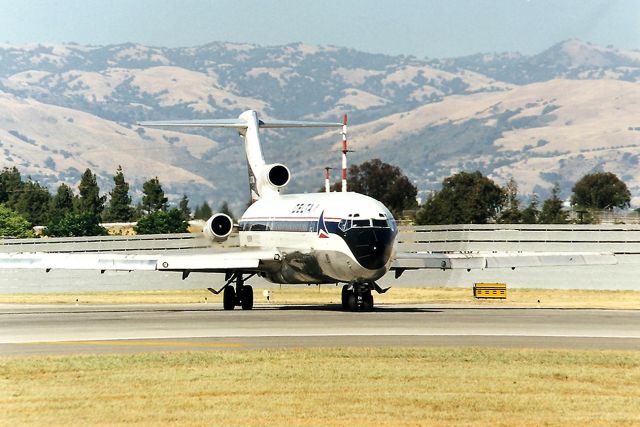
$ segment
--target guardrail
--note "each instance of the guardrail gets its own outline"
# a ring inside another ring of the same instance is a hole
[[[623,254],[640,254],[640,225],[522,225],[492,224],[490,225],[459,225],[402,227],[398,238],[399,246],[405,251],[421,251],[425,250],[449,252],[466,251],[584,251],[611,252]]]
[[[404,251],[436,251],[447,252],[470,251],[582,251],[613,252],[621,254],[640,254],[640,225],[490,225],[400,226],[398,250]],[[224,242],[218,243],[211,242],[198,233],[174,234],[125,236],[107,236],[60,238],[9,239],[0,240],[0,252],[130,252],[155,251],[195,250],[213,247],[220,248],[238,247],[237,232]]]

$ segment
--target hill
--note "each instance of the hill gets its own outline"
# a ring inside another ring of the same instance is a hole
[[[462,169],[478,169],[502,181],[514,176],[524,192],[545,192],[557,180],[567,194],[573,181],[586,172],[604,169],[616,172],[627,181],[636,197],[640,196],[640,175],[636,171],[640,133],[639,105],[640,53],[569,40],[531,57],[512,53],[480,54],[463,58],[422,60],[414,57],[371,54],[348,49],[297,44],[268,47],[244,44],[218,43],[186,48],[164,48],[128,44],[108,46],[52,45],[0,45],[0,143],[4,153],[0,166],[18,166],[20,171],[53,187],[62,181],[76,186],[80,173],[88,166],[98,173],[103,190],[109,190],[113,172],[119,163],[138,192],[143,179],[157,175],[175,201],[185,191],[195,203],[206,199],[216,207],[225,199],[238,211],[247,200],[245,156],[237,137],[230,131],[202,131],[176,132],[137,128],[135,121],[149,119],[234,117],[247,108],[255,109],[266,118],[339,120],[343,111],[350,115],[350,137],[355,150],[351,163],[378,157],[402,167],[424,192],[436,188],[442,178]],[[285,162],[295,174],[289,191],[314,191],[322,185],[322,167],[339,165],[338,135],[306,131],[266,131],[265,153],[269,160]]]

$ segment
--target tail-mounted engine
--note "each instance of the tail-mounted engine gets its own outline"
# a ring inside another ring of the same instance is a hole
[[[261,197],[277,195],[289,182],[291,175],[289,169],[285,166],[281,164],[264,164],[253,167],[250,161],[249,172],[249,180],[251,195],[251,199],[252,203]]]
[[[229,236],[233,230],[233,222],[232,218],[225,214],[221,213],[217,213],[208,219],[203,229],[203,232],[206,237],[213,241],[220,242],[225,241]]]
[[[288,184],[291,175],[289,169],[285,166],[281,164],[271,164],[263,166],[263,182],[266,183],[274,189],[279,190],[286,186]]]

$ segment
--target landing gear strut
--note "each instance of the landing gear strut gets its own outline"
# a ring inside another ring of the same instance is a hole
[[[252,277],[255,274],[250,274],[245,277],[244,278],[242,273],[237,272],[231,274],[222,290],[223,290],[223,306],[224,310],[232,310],[237,306],[241,306],[243,310],[251,310],[253,307],[253,289],[251,285],[244,285],[245,281]],[[210,291],[216,294],[220,292],[209,288]],[[233,284],[235,281],[235,289]]]
[[[358,282],[350,284],[344,285],[342,289],[342,308],[353,311],[372,311],[374,306],[374,301],[372,293],[372,289],[375,289],[374,284],[370,283],[361,283]]]

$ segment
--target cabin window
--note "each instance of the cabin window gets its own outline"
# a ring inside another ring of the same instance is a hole
[[[270,228],[269,228],[267,224],[263,223],[255,223],[251,225],[250,231],[269,231]]]
[[[269,231],[292,232],[317,232],[318,228],[317,221],[288,221],[266,220],[262,221],[258,220],[259,221],[245,221],[240,224],[240,229],[243,231]]]

